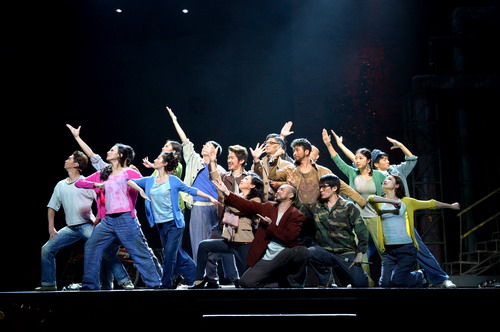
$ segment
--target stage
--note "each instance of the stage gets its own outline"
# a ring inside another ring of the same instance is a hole
[[[498,304],[500,288],[410,289],[346,288],[262,289],[240,289],[225,287],[220,289],[191,290],[187,289],[167,290],[153,290],[147,289],[100,291],[8,292],[0,293],[0,331],[73,331],[108,326],[130,330],[137,328],[180,328],[199,327],[208,330],[268,329],[272,327],[293,328],[308,326],[318,330],[327,327],[350,326],[357,329],[361,327],[388,328],[387,324],[402,323],[409,328],[426,328],[432,326],[454,328],[478,325],[489,328],[493,324],[498,324]]]

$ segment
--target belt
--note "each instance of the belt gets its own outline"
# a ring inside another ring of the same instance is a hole
[[[199,201],[195,201],[194,200],[193,205],[198,206],[210,206],[214,204],[211,202]]]
[[[414,243],[407,243],[405,244],[399,244],[387,245],[387,244],[384,246],[386,250],[392,250],[400,248],[404,246],[406,246]]]

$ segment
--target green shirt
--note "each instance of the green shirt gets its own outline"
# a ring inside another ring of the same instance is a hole
[[[301,206],[300,210],[306,217],[314,221],[316,228],[316,232],[315,239],[317,244],[330,252],[338,254],[366,252],[368,244],[368,231],[361,216],[358,208],[351,202],[339,197],[336,203],[330,210],[327,203],[318,201],[312,204],[305,204]]]

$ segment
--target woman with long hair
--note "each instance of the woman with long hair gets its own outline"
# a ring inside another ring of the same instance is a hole
[[[198,249],[196,273],[196,280],[192,289],[204,288],[207,283],[216,281],[206,279],[205,273],[208,257],[210,253],[228,254],[234,254],[237,268],[240,278],[248,267],[246,263],[247,254],[254,237],[254,222],[255,216],[242,214],[236,209],[227,205],[224,211],[222,239],[207,239],[200,242]],[[256,173],[251,173],[242,179],[239,185],[240,195],[248,200],[259,202],[264,202],[264,185],[262,180]],[[238,287],[237,279],[234,286]]]
[[[404,181],[399,176],[388,175],[382,185],[385,193],[385,197],[373,195],[368,198],[368,202],[372,205],[381,219],[377,224],[378,230],[378,241],[379,249],[382,254],[382,268],[380,282],[380,287],[423,287],[427,281],[423,270],[414,270],[417,262],[417,255],[419,247],[415,234],[414,219],[414,211],[422,209],[430,209],[449,208],[455,210],[461,209],[459,203],[448,204],[433,200],[417,200],[405,195]]]
[[[147,243],[136,215],[135,208],[138,192],[127,185],[128,180],[141,177],[140,173],[129,167],[136,153],[130,146],[118,143],[113,146],[107,153],[106,159],[109,164],[97,172],[84,179],[80,179],[75,183],[76,187],[88,189],[93,188],[97,193],[98,223],[85,245],[84,264],[84,275],[82,283],[82,289],[100,289],[99,274],[102,256],[106,248],[118,239],[129,253],[147,288],[159,288],[161,281],[161,268],[158,264],[156,258]]]
[[[180,274],[184,276],[186,283],[191,284],[195,281],[195,264],[193,260],[182,248],[182,239],[185,226],[184,216],[179,205],[179,192],[185,192],[193,196],[200,196],[210,200],[214,204],[218,203],[217,199],[210,196],[201,191],[196,188],[188,186],[176,176],[172,174],[178,166],[178,160],[173,152],[162,152],[154,161],[153,165],[158,174],[138,179],[133,179],[128,182],[129,186],[137,190],[145,200],[146,214],[151,227],[156,226],[159,232],[163,250],[163,262],[162,264],[163,272],[161,288],[173,288],[174,271],[178,270]]]

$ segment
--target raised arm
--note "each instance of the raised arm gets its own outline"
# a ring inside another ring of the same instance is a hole
[[[394,145],[390,148],[391,150],[396,149],[401,149],[406,157],[410,157],[409,158],[414,156],[412,152],[404,145],[400,142],[396,140],[389,137],[386,137],[389,142],[393,144]]]
[[[66,124],[72,134],[82,150],[89,158],[92,158],[95,154],[92,150],[83,140],[80,136],[80,132],[81,126],[77,128],[75,128],[69,124]]]
[[[172,120],[172,122],[175,128],[182,143],[184,143],[188,139],[185,133],[179,124],[177,120],[177,118],[171,109],[167,106],[166,108]]]
[[[327,148],[332,158],[336,156],[337,154],[331,143],[331,138],[327,131],[325,130],[327,129],[323,129],[322,132],[322,137],[323,141]]]
[[[213,144],[211,143],[207,143],[208,148],[209,162],[209,171],[210,179],[211,181],[215,181],[222,178],[218,171],[217,162],[217,150]]]
[[[291,121],[287,121],[283,126],[280,132],[280,137],[285,140],[287,139],[285,138],[294,133],[295,132],[291,131],[291,126],[292,128],[293,122]]]
[[[256,163],[260,162],[260,157],[265,153],[266,143],[262,143],[262,144],[257,143],[255,147],[255,149],[249,148],[250,151],[253,159],[253,162]]]
[[[343,144],[343,138],[342,136],[338,136],[332,129],[331,131],[332,133],[338,146],[351,161],[354,162],[355,158],[355,154],[350,150]]]

